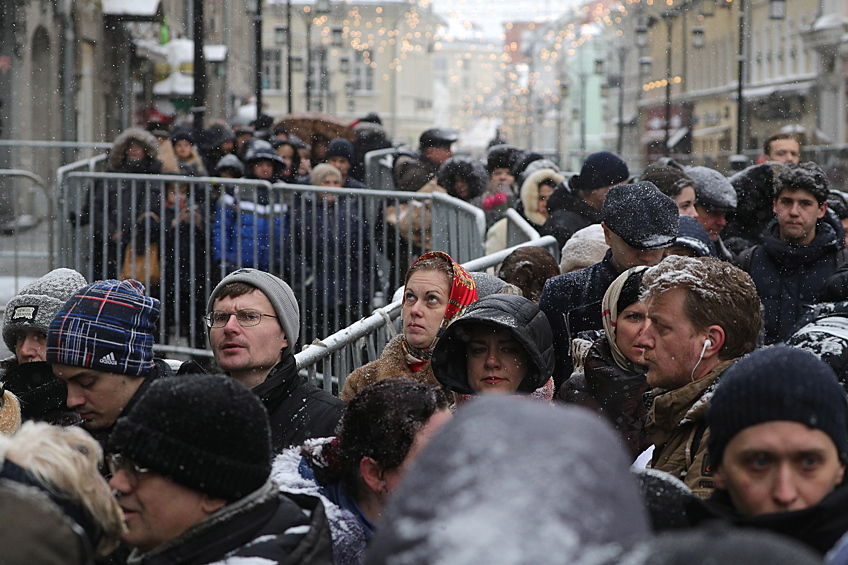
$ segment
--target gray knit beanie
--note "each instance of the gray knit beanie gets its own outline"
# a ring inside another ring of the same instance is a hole
[[[207,307],[207,312],[211,312],[218,295],[224,287],[232,283],[241,282],[253,286],[262,291],[272,304],[291,348],[298,340],[300,328],[300,316],[298,302],[290,286],[280,278],[266,272],[251,268],[241,268],[224,277],[211,293]]]
[[[6,306],[2,336],[5,343],[9,350],[14,352],[16,344],[16,335],[18,331],[31,329],[41,331],[46,337],[50,323],[63,304],[80,289],[88,284],[84,276],[75,270],[64,268],[60,268],[52,271],[22,288],[17,296],[12,298]]]

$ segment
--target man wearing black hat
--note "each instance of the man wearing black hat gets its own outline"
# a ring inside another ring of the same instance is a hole
[[[545,284],[540,301],[540,308],[545,312],[552,326],[558,367],[555,377],[558,386],[570,376],[572,367],[570,352],[570,342],[581,331],[603,329],[601,303],[608,286],[623,272],[632,267],[643,265],[649,266],[658,264],[663,256],[663,249],[673,244],[677,238],[679,226],[677,206],[673,200],[660,192],[652,183],[641,183],[616,185],[608,191],[601,213],[602,224],[606,242],[610,247],[602,261],[586,268],[549,279]]]
[[[425,130],[421,135],[419,141],[420,156],[416,159],[404,154],[397,158],[394,167],[397,189],[403,191],[417,191],[430,181],[437,175],[439,167],[452,156],[451,145],[459,139],[456,131],[439,128]]]
[[[550,216],[543,229],[544,234],[555,235],[561,247],[576,231],[601,221],[601,212],[607,194],[613,186],[627,182],[629,175],[627,164],[620,158],[612,153],[603,151],[589,155],[583,164],[580,174],[572,177],[566,182],[561,183],[548,200],[547,205]]]
[[[637,337],[634,346],[643,348],[647,384],[652,388],[650,406],[645,422],[645,430],[654,447],[651,462],[653,468],[669,473],[686,483],[695,494],[703,498],[710,494],[714,486],[711,468],[706,457],[706,448],[710,432],[704,417],[714,388],[724,372],[742,356],[755,349],[761,327],[759,302],[753,282],[744,271],[717,259],[668,256],[658,265],[648,270],[643,277],[643,299],[647,308],[648,324]]]
[[[345,139],[341,138],[336,138],[331,141],[328,146],[326,156],[327,163],[336,167],[342,175],[342,187],[349,188],[366,188],[363,183],[349,176],[354,160],[354,147],[352,143]]]
[[[786,163],[778,173],[773,202],[774,217],[763,236],[763,243],[740,253],[738,264],[752,276],[765,311],[764,327],[766,344],[773,344],[787,339],[792,328],[810,306],[819,301],[820,292],[834,273],[848,258],[840,222],[835,214],[827,214],[828,180],[822,169],[815,163],[810,162],[799,165]]]
[[[844,509],[848,501],[848,489],[844,485],[845,466],[848,461],[848,405],[845,394],[829,366],[809,352],[789,347],[779,346],[755,351],[727,370],[711,399],[707,417],[710,432],[708,440],[709,463],[713,471],[716,489],[705,502],[691,504],[688,513],[694,524],[720,517],[738,526],[764,529],[798,539],[824,555],[848,529],[848,516]]]
[[[122,510],[127,528],[122,540],[134,549],[128,562],[141,564],[188,563],[212,563],[231,557],[235,561],[332,564],[332,543],[323,505],[317,497],[284,495],[270,479],[272,455],[268,416],[260,400],[244,386],[225,376],[187,375],[177,379],[164,379],[151,385],[144,397],[119,419],[107,445],[108,463],[112,476],[110,482]]]

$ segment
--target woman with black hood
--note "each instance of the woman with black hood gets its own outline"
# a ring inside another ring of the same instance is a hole
[[[450,324],[441,337],[433,353],[432,366],[435,376],[443,386],[467,398],[474,395],[493,394],[505,395],[526,394],[550,401],[553,396],[553,381],[554,359],[551,328],[546,316],[535,303],[521,296],[493,294],[479,300],[470,306],[465,314]]]
[[[441,166],[437,174],[438,185],[445,189],[450,196],[469,202],[481,195],[486,188],[488,181],[488,176],[483,163],[473,158],[461,156],[454,156],[445,161]]]

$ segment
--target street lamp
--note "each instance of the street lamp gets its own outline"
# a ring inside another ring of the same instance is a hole
[[[693,46],[696,49],[703,49],[705,46],[705,31],[703,27],[695,27],[690,31],[692,32]]]
[[[256,104],[256,119],[258,120],[261,115],[262,109],[262,13],[262,0],[247,0],[246,7],[248,14],[252,15],[253,19],[254,33],[254,82],[254,92]]]

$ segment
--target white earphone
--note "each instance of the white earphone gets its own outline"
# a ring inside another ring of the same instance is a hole
[[[704,350],[709,347],[712,346],[712,343],[710,339],[706,339],[704,346]]]
[[[703,347],[698,360],[693,368],[690,377],[693,383],[694,381],[694,373],[697,368],[702,360],[704,356],[705,352],[708,347],[712,346],[712,343],[710,339],[706,339],[704,343]]]

